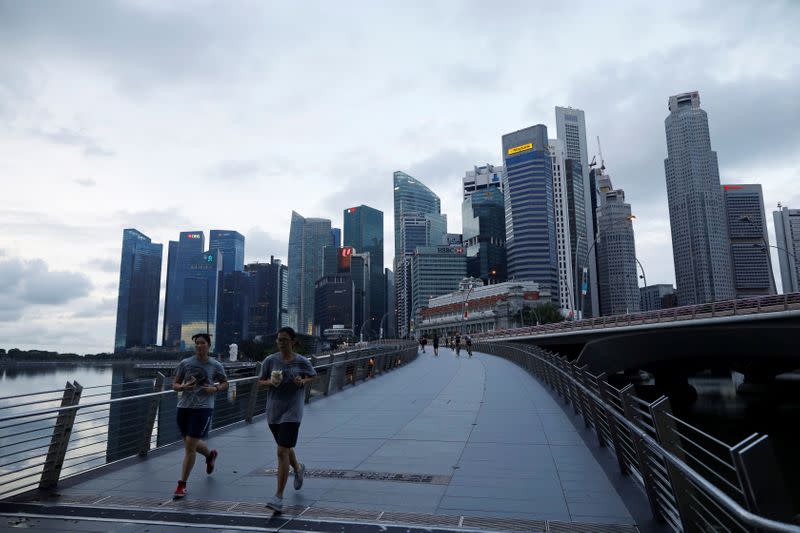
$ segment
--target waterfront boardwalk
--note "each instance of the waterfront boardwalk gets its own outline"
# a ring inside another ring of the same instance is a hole
[[[291,531],[293,516],[344,522],[402,523],[477,530],[570,531],[569,523],[583,531],[637,531],[659,530],[647,522],[646,501],[615,469],[610,453],[597,447],[593,434],[574,424],[571,409],[531,376],[507,360],[484,354],[454,356],[453,351],[441,348],[439,357],[433,357],[431,349],[408,365],[306,405],[296,454],[310,472],[301,491],[294,492],[290,475],[284,499],[285,515],[270,519],[264,504],[274,491],[275,444],[263,418],[211,433],[208,446],[221,451],[214,474],[207,477],[201,456],[188,483],[189,496],[179,502],[171,500],[184,451],[180,445],[154,451],[147,458],[130,460],[121,467],[108,468],[75,481],[62,480],[57,497],[40,501],[67,509],[73,505],[117,510],[106,516],[162,520],[182,512],[202,517],[204,512],[230,517],[231,526],[258,523],[269,530]],[[30,518],[25,525],[44,531],[174,531],[175,527],[127,523],[76,521]],[[10,528],[14,521],[4,516],[2,526]],[[380,479],[352,479],[358,475]]]

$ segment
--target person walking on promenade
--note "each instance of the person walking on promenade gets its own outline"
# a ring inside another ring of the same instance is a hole
[[[473,357],[472,348],[472,340],[471,336],[467,334],[465,338],[465,342],[469,357]]]
[[[456,357],[460,356],[461,342],[461,338],[460,334],[456,334],[454,344],[455,342],[455,347]]]
[[[439,337],[438,333],[434,333],[433,340],[433,351],[435,356],[438,356],[439,342]]]
[[[294,449],[297,443],[305,399],[305,386],[317,379],[317,374],[309,359],[294,352],[296,333],[291,327],[283,327],[278,330],[277,341],[279,352],[270,355],[264,359],[258,383],[268,387],[266,411],[268,426],[277,444],[277,457],[278,465],[276,494],[265,505],[277,513],[281,513],[283,509],[283,494],[288,478],[290,465],[294,471],[294,489],[299,490],[303,485],[305,466],[297,461]]]
[[[216,392],[228,390],[227,378],[223,365],[214,358],[209,357],[211,336],[206,333],[198,333],[191,338],[195,343],[195,355],[182,360],[177,367],[172,387],[174,391],[181,392],[177,405],[177,424],[183,438],[185,454],[182,465],[181,477],[174,492],[175,498],[182,498],[187,494],[186,485],[190,474],[194,466],[197,452],[205,457],[207,475],[213,472],[218,454],[218,450],[209,450],[203,439],[207,437],[211,424]]]

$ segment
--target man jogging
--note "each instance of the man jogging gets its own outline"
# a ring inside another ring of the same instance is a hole
[[[172,389],[181,393],[177,406],[177,424],[184,441],[185,453],[182,465],[182,473],[174,493],[175,498],[182,498],[187,494],[186,483],[194,465],[197,452],[205,457],[207,474],[212,474],[218,454],[217,450],[209,450],[202,439],[206,438],[210,428],[216,392],[227,390],[228,385],[224,367],[215,359],[209,357],[210,335],[206,333],[198,333],[191,338],[195,343],[195,355],[182,360],[177,367]]]
[[[273,435],[277,445],[278,472],[276,493],[265,506],[280,514],[283,508],[283,494],[288,478],[290,464],[294,471],[294,490],[302,488],[305,466],[297,461],[294,449],[296,445],[305,401],[305,385],[316,380],[316,372],[308,359],[294,352],[296,333],[291,327],[283,327],[278,331],[277,344],[280,351],[270,355],[263,361],[258,383],[268,387],[267,403],[266,410],[268,426]]]

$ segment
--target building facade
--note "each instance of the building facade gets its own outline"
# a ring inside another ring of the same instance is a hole
[[[522,310],[527,307],[534,307],[542,302],[551,302],[551,295],[540,292],[538,283],[530,281],[509,281],[501,283],[471,288],[463,285],[456,291],[430,299],[428,306],[422,312],[421,331],[430,337],[434,334],[449,336],[459,333],[475,334],[518,327],[522,325]]]
[[[507,278],[507,272],[505,242],[505,209],[503,192],[497,187],[490,187],[474,192],[466,197],[462,204],[462,221],[463,225],[462,244],[465,249],[467,258],[467,272],[469,276],[479,278],[486,284],[504,282]]]
[[[773,212],[776,237],[776,244],[778,260],[780,267],[783,293],[800,292],[800,209],[789,209],[778,204],[778,210]]]
[[[669,297],[674,296],[675,290],[671,284],[658,284],[647,286],[640,288],[640,302],[641,311],[653,311],[671,307]]]
[[[504,167],[488,164],[481,166],[474,166],[473,170],[467,170],[463,181],[463,194],[465,200],[474,193],[494,189],[498,189],[502,194],[503,190],[503,181]]]
[[[553,183],[554,211],[556,227],[556,247],[558,256],[559,298],[562,310],[569,316],[574,316],[577,300],[577,295],[575,289],[577,282],[574,269],[574,250],[571,244],[571,230],[568,189],[566,178],[566,157],[564,143],[558,139],[549,139],[549,148],[553,169]]]
[[[353,330],[354,291],[351,273],[339,273],[332,275],[324,276],[315,282],[315,303],[314,336],[321,337],[326,330],[332,329],[336,326],[342,326],[346,329]]]
[[[114,352],[123,351],[128,348],[155,345],[157,341],[161,272],[163,245],[152,243],[150,238],[137,230],[131,228],[123,230],[123,236],[118,294]]]
[[[331,220],[319,218],[306,218],[293,211],[290,229],[288,256],[288,300],[289,320],[290,324],[297,332],[309,335],[313,334],[314,306],[314,292],[315,282],[323,275],[323,261],[324,247],[332,245]]]
[[[248,336],[252,338],[275,334],[279,328],[288,325],[288,267],[272,255],[269,263],[256,263],[245,265],[245,271],[251,275],[251,294],[249,300],[248,325]]]
[[[344,246],[352,246],[359,253],[369,254],[370,263],[368,297],[367,305],[369,310],[365,333],[370,338],[377,338],[380,332],[380,323],[387,310],[384,276],[384,217],[383,212],[365,205],[344,209]]]
[[[227,355],[231,344],[239,345],[245,340],[251,338],[249,331],[251,299],[253,292],[252,284],[254,279],[249,272],[240,271],[222,272],[219,275],[217,302],[216,347],[219,354]],[[225,261],[223,256],[223,266]]]
[[[461,281],[466,275],[466,257],[463,247],[435,246],[417,247],[411,260],[412,310],[412,316],[415,324],[419,324],[422,316],[422,310],[428,306],[428,301],[433,297],[449,293],[457,289]]]
[[[194,258],[203,253],[205,246],[204,234],[200,231],[180,232],[179,241],[170,241],[169,246],[164,321],[162,333],[162,346],[167,347],[179,347],[181,343],[181,334],[183,319],[182,314],[183,306],[184,280],[189,273],[190,264]]]
[[[557,138],[565,143],[566,160],[572,160],[575,165],[570,170],[575,173],[566,177],[573,189],[570,215],[575,221],[571,230],[573,234],[571,243],[578,260],[577,269],[573,258],[573,268],[578,271],[581,286],[586,286],[585,305],[580,306],[585,317],[597,316],[599,312],[599,294],[596,252],[591,246],[595,233],[595,220],[592,216],[592,201],[590,183],[587,138],[584,110],[568,107],[555,107]],[[582,214],[577,211],[582,209]]]
[[[222,272],[242,272],[244,267],[245,237],[236,231],[228,230],[210,230],[209,251],[219,250],[222,256]]]
[[[552,163],[548,145],[547,128],[543,125],[537,125],[502,136],[502,143],[505,171],[506,248],[508,279],[535,281],[552,296],[554,303],[558,304],[558,263],[553,186]]]
[[[198,333],[208,333],[211,337],[211,352],[216,351],[218,345],[216,337],[217,315],[217,297],[219,289],[220,274],[222,270],[222,257],[219,250],[204,252],[189,259],[185,278],[183,280],[183,293],[181,314],[182,318],[181,324],[180,349],[191,349],[194,345],[191,337]]]
[[[732,262],[734,286],[737,298],[777,294],[770,255],[769,240],[761,184],[726,184],[721,186],[724,200],[728,234],[730,239],[730,253]]]
[[[639,289],[634,236],[630,204],[625,203],[624,190],[611,188],[610,177],[606,175],[604,180],[608,185],[604,186],[598,213],[598,225],[597,254],[599,294],[602,315],[607,316],[639,312],[641,304],[641,298]]]
[[[669,114],[665,120],[668,158],[664,159],[678,300],[681,306],[731,299],[735,296],[730,251],[730,243],[725,222],[724,203],[720,184],[717,155],[711,148],[707,113],[700,107],[699,92],[692,92],[671,96],[669,100]]]
[[[446,217],[441,214],[441,203],[439,197],[418,180],[403,172],[398,171],[393,174],[394,196],[395,256],[394,261],[396,314],[397,318],[396,330],[399,337],[404,338],[410,334],[410,325],[413,314],[412,306],[411,259],[417,247],[441,244],[447,230]]]
[[[396,326],[397,322],[397,314],[395,284],[395,277],[394,272],[390,269],[386,268],[384,271],[385,293],[387,297],[387,310],[380,324],[381,332],[381,338],[397,338]]]

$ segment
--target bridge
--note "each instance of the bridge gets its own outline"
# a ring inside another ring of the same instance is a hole
[[[188,528],[210,531],[521,531],[548,532],[777,531],[799,532],[798,506],[783,489],[782,475],[772,456],[768,436],[755,434],[738,443],[724,443],[674,416],[664,396],[651,403],[636,396],[631,386],[619,389],[585,368],[539,347],[495,341],[478,343],[473,358],[441,348],[438,358],[402,341],[332,355],[315,363],[322,378],[306,391],[308,403],[297,450],[309,473],[302,491],[287,490],[284,515],[271,515],[263,505],[274,489],[274,444],[263,419],[264,396],[252,376],[233,379],[231,389],[218,395],[210,446],[221,450],[216,472],[209,477],[198,467],[189,479],[189,497],[174,502],[171,497],[183,452],[165,413],[175,406],[175,392],[164,390],[165,375],[126,384],[88,388],[69,382],[64,390],[0,398],[0,511],[8,528],[26,527],[57,531],[169,531]]]

